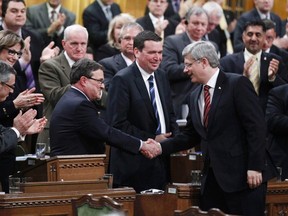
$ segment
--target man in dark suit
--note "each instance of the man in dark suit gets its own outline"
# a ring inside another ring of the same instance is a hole
[[[184,67],[182,53],[184,47],[193,42],[201,40],[206,33],[208,24],[208,17],[205,11],[200,7],[192,7],[188,12],[186,16],[186,31],[180,34],[166,37],[164,41],[163,56],[163,60],[161,64],[161,67],[166,74],[169,80],[172,94],[173,106],[177,119],[182,119],[182,110],[181,108],[183,104],[187,104],[187,98],[190,93],[194,89],[197,84],[191,84],[189,77],[185,74],[183,72]]]
[[[27,20],[25,25],[29,29],[35,30],[40,33],[46,47],[51,41],[54,41],[56,46],[62,47],[61,42],[63,38],[64,29],[69,26],[75,23],[76,18],[75,14],[62,7],[61,0],[55,1],[47,0],[47,2],[32,6],[27,8]]]
[[[264,1],[260,0],[254,0],[255,8],[250,11],[244,13],[238,18],[236,28],[235,28],[233,41],[234,47],[241,46],[242,46],[243,43],[242,38],[242,32],[243,34],[245,24],[249,21],[253,21],[265,19],[271,19],[276,25],[276,30],[277,36],[282,36],[282,27],[281,18],[277,15],[271,11],[273,7],[273,0]]]
[[[269,93],[266,112],[266,120],[269,134],[268,139],[269,144],[268,145],[268,151],[270,152],[272,159],[278,168],[282,169],[281,180],[285,181],[284,180],[288,178],[288,148],[287,144],[288,138],[287,132],[288,126],[287,114],[288,116],[288,84],[286,84],[281,86],[273,88]]]
[[[206,210],[213,208],[219,208],[226,213],[249,216],[264,216],[267,182],[265,156],[265,140],[266,130],[264,114],[258,102],[256,94],[250,81],[245,77],[230,73],[223,73],[219,68],[219,62],[217,54],[213,45],[205,41],[200,41],[189,45],[183,50],[185,68],[184,71],[190,78],[192,82],[196,82],[201,84],[191,93],[189,103],[189,114],[187,120],[187,125],[183,132],[174,138],[165,140],[161,142],[162,154],[165,154],[189,148],[201,143],[201,148],[204,158],[204,164],[201,188],[201,196],[200,205],[201,209]]]
[[[115,16],[121,13],[121,10],[118,4],[114,3],[114,0],[96,0],[92,3],[84,10],[83,15],[83,23],[84,27],[86,27],[89,34],[89,46],[91,46],[94,51],[95,56],[96,54],[96,50],[102,45],[103,45],[107,43],[107,36],[108,26],[111,19]]]
[[[133,137],[118,130],[108,125],[99,117],[97,108],[92,101],[100,99],[104,88],[104,80],[103,71],[101,65],[90,59],[83,58],[75,63],[72,68],[70,78],[71,88],[64,94],[55,107],[51,119],[50,127],[51,141],[51,156],[60,155],[98,154],[103,154],[105,150],[104,140],[116,148],[120,148],[133,155],[137,155],[141,151],[145,151],[154,147],[147,144],[138,138]]]
[[[177,125],[172,106],[169,83],[163,72],[158,69],[160,63],[162,59],[162,44],[161,37],[150,31],[141,31],[134,39],[134,54],[136,58],[135,62],[131,65],[120,71],[115,75],[110,84],[107,107],[107,116],[109,124],[120,130],[143,140],[150,138],[160,141],[178,133],[179,130]],[[120,149],[112,147],[110,157],[110,171],[113,175],[113,179],[115,186],[129,186],[134,188],[138,194],[141,191],[153,188],[164,190],[166,185],[169,180],[169,172],[168,162],[166,157],[158,157],[150,161],[141,154],[134,155]]]
[[[13,119],[13,124],[9,127],[4,127],[1,121],[0,126],[0,143],[1,163],[4,163],[1,169],[0,178],[2,191],[9,193],[9,186],[8,177],[11,171],[11,165],[13,168],[13,159],[11,163],[9,152],[13,151],[16,147],[17,143],[25,137],[25,135],[30,134],[37,133],[43,130],[46,123],[46,119],[42,118],[37,120],[34,119],[37,114],[37,111],[32,109],[28,109],[23,115],[21,110],[18,115]],[[5,101],[9,94],[14,92],[15,85],[15,79],[16,73],[14,69],[6,63],[0,60],[0,80],[1,84],[0,89],[0,102]]]
[[[174,35],[175,34],[175,30],[178,23],[174,19],[170,18],[170,19],[164,16],[164,12],[165,12],[168,6],[168,2],[165,0],[155,0],[157,1],[151,0],[153,1],[147,1],[147,5],[150,12],[146,15],[137,19],[136,22],[140,24],[144,29],[145,30],[153,31],[154,32],[164,39],[166,37],[170,35]]]
[[[121,53],[101,60],[101,61],[98,62],[104,67],[104,82],[106,90],[108,91],[110,82],[116,73],[122,69],[123,69],[130,65],[134,62],[135,58],[133,50],[133,45],[134,39],[137,35],[139,32],[143,31],[143,28],[137,23],[126,23],[121,29],[119,36]]]
[[[266,38],[264,43],[263,46],[262,50],[269,53],[273,53],[281,57],[287,69],[288,67],[288,52],[285,50],[274,45],[273,43],[276,38],[277,38],[276,33],[276,26],[274,22],[270,20],[266,20],[262,21],[264,22],[266,29],[265,38]]]
[[[261,21],[253,21],[246,23],[243,34],[242,38],[245,46],[245,50],[241,52],[226,56],[220,59],[221,69],[226,72],[230,72],[240,74],[242,74],[250,79],[253,77],[252,72],[252,66],[256,59],[258,68],[257,75],[258,77],[257,90],[254,82],[254,87],[258,94],[262,108],[265,110],[267,101],[268,93],[271,88],[284,84],[288,82],[288,74],[287,70],[280,57],[274,54],[270,53],[263,52],[262,49],[264,43],[265,37],[265,30],[266,32],[265,24]]]

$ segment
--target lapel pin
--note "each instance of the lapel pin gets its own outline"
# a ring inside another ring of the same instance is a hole
[[[221,90],[221,87],[218,87],[219,90]]]
[[[264,56],[264,60],[267,60],[266,56],[265,58]]]

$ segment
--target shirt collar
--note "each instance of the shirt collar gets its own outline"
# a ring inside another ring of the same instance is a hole
[[[270,13],[269,12],[266,14],[265,14],[261,12],[257,9],[257,11],[261,19],[270,19]]]
[[[159,18],[155,17],[151,12],[149,12],[149,16],[153,24],[154,27],[160,19],[161,23],[164,19],[164,16],[162,16]]]
[[[111,5],[104,5],[101,0],[97,0],[98,4],[99,4],[103,11],[107,11],[104,9],[108,8],[111,8]]]
[[[19,31],[13,32],[15,33],[21,37],[22,38],[23,38],[22,35],[22,31],[20,27],[18,30]],[[9,30],[4,20],[2,24],[3,30]]]
[[[210,87],[210,88],[215,89],[216,84],[220,69],[219,71],[219,67],[216,72],[214,74],[205,85],[211,86]]]
[[[64,55],[66,58],[71,69],[72,67],[75,62],[75,61],[71,59],[68,55],[66,51],[64,51]]]
[[[146,81],[147,81],[152,74],[154,77],[154,72],[150,74],[151,73],[146,72],[143,68],[141,68],[136,59],[136,64],[139,69],[140,72],[145,82]]]
[[[78,91],[84,95],[87,99],[89,102],[90,100],[85,93],[76,87],[72,85],[71,88],[72,88]]]
[[[254,56],[258,57],[256,58],[260,60],[261,58],[262,50],[261,50],[255,55],[254,55],[251,53],[245,48],[244,52],[244,56],[245,62],[251,57]]]
[[[127,66],[129,66],[134,62],[132,60],[127,57],[121,52],[121,55],[126,63]]]
[[[46,3],[48,10],[48,14],[52,14],[51,13],[53,10],[56,11],[57,14],[61,13],[60,12],[61,4],[58,5],[55,9],[50,6],[48,2]]]

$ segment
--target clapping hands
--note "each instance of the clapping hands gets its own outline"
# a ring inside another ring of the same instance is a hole
[[[146,140],[148,141],[143,142],[143,144],[140,151],[141,151],[142,154],[146,157],[150,159],[154,158],[161,154],[162,153],[162,149],[160,143],[155,141],[156,140],[150,139]]]

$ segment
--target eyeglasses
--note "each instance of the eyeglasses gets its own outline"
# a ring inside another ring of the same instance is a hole
[[[102,79],[96,79],[91,77],[88,77],[86,78],[99,82],[97,83],[101,85],[104,84],[104,80]]]
[[[20,51],[18,52],[12,49],[6,48],[5,48],[8,52],[9,55],[13,56],[17,55],[19,59],[20,57],[21,59],[21,57],[23,53]]]
[[[1,82],[2,85],[5,85],[13,90],[15,89],[15,86],[14,85],[10,85],[4,82]]]
[[[186,63],[185,62],[184,67],[188,69],[192,67],[193,64],[199,60],[198,58],[197,60],[195,60],[191,63]]]

